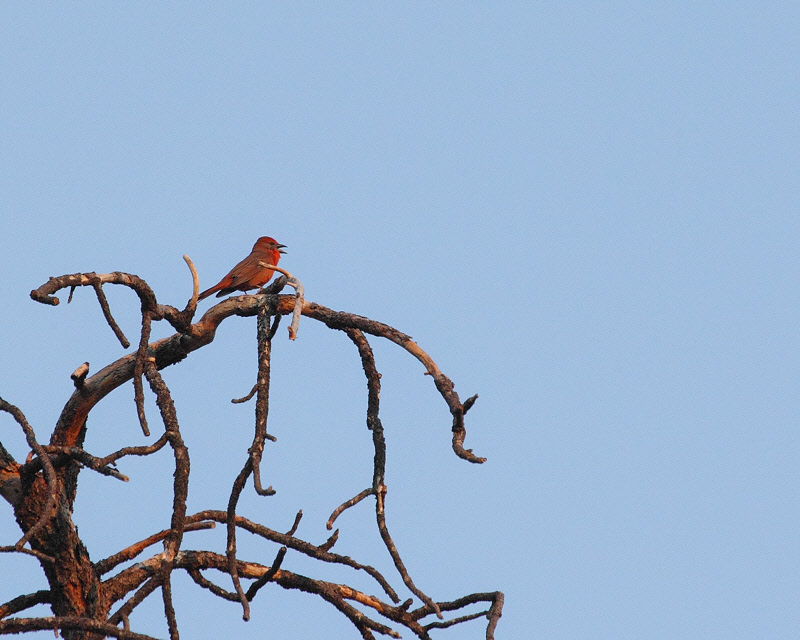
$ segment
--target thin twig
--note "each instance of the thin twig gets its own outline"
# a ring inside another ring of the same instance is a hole
[[[106,296],[102,289],[102,282],[98,279],[92,279],[94,280],[90,283],[94,290],[104,316],[107,322],[124,349],[130,348],[130,343],[127,339],[119,326],[116,322],[111,313]]]
[[[475,613],[462,616],[445,621],[434,621],[423,626],[427,630],[438,628],[444,629],[465,622],[482,617],[486,617],[489,612],[485,611]]]
[[[226,553],[228,565],[228,571],[230,575],[235,589],[243,608],[243,617],[245,621],[249,620],[250,609],[249,604],[239,578],[236,554],[236,508],[239,498],[247,480],[252,471],[253,458],[249,455],[242,469],[235,480],[231,491],[226,515],[227,537]]]
[[[53,563],[56,561],[53,557],[33,549],[29,549],[25,547],[9,546],[0,546],[0,553],[21,553],[25,555],[29,555],[38,559],[43,562]]]
[[[337,507],[332,513],[326,524],[326,529],[331,530],[336,519],[347,509],[357,504],[365,498],[375,493],[371,487],[362,491],[358,494]]]
[[[171,530],[167,529],[154,534],[106,558],[95,563],[94,567],[98,575],[103,575],[112,570],[121,563],[131,560],[141,553],[146,548],[163,540],[170,534]],[[211,529],[215,528],[215,522],[201,521],[188,524],[184,527],[184,533],[192,531]]]
[[[235,398],[231,399],[231,403],[238,404],[245,403],[252,399],[255,395],[258,389],[258,383],[255,383],[252,388],[248,394],[240,398]]]
[[[338,540],[339,534],[339,529],[336,529],[329,537],[325,542],[319,545],[319,549],[326,552],[330,550],[334,546]]]
[[[286,535],[290,536],[294,536],[295,532],[296,532],[303,515],[303,511],[299,510],[295,517],[295,519],[292,526]]]
[[[203,576],[199,569],[187,569],[187,571],[195,583],[204,588],[210,591],[215,595],[226,600],[239,603],[239,596],[235,593],[230,592],[220,587]]]
[[[438,606],[443,611],[454,611],[469,605],[481,602],[490,602],[489,610],[455,619],[446,623],[436,622],[429,623],[425,628],[441,628],[476,618],[485,616],[489,621],[486,632],[486,640],[493,640],[496,626],[501,616],[504,602],[504,594],[498,591],[494,592],[473,593],[450,602],[439,602]],[[427,604],[409,613],[415,620],[419,620],[432,613],[432,608]]]
[[[188,255],[184,254],[183,258],[191,272],[192,278],[192,295],[183,313],[187,316],[188,321],[190,322],[197,308],[199,291],[199,279],[197,271],[194,264]]]
[[[416,586],[410,576],[390,535],[386,524],[384,511],[376,509],[378,529],[382,539],[388,551],[399,574],[409,590],[416,595],[426,604],[432,607],[439,618],[443,618],[437,604]]]
[[[281,547],[278,552],[275,559],[269,569],[251,585],[246,593],[247,601],[252,601],[259,590],[271,580],[274,578],[281,566],[287,552],[287,547]]]
[[[170,572],[172,567],[170,562],[170,570],[162,572],[162,585],[161,583],[162,598],[164,605],[165,616],[167,620],[170,637],[171,640],[179,640],[179,635],[176,616],[173,603]]]
[[[118,624],[124,619],[130,616],[130,613],[148,596],[156,590],[160,585],[160,581],[158,577],[151,577],[135,592],[133,596],[126,601],[114,614],[109,617],[108,621],[112,624]]]
[[[69,447],[50,445],[45,445],[41,448],[48,454],[57,456],[56,460],[53,460],[54,465],[63,464],[63,457],[59,461],[58,457],[61,456],[78,461],[84,466],[103,475],[113,477],[124,482],[128,482],[129,478],[118,471],[104,464],[102,459],[96,457],[79,447]],[[20,467],[20,473],[23,474],[37,472],[42,466],[42,459],[37,457]]]
[[[110,454],[99,460],[99,464],[106,465],[114,463],[121,458],[129,455],[140,456],[146,456],[156,452],[163,448],[168,442],[166,431],[159,439],[150,445],[124,447],[117,451]]]
[[[134,396],[138,417],[142,431],[145,437],[149,437],[150,433],[145,413],[143,384],[142,381],[148,349],[152,317],[149,311],[143,309],[142,314],[142,325],[139,346],[137,350],[133,376]]]

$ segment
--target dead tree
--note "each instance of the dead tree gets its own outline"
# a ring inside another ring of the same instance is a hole
[[[141,330],[138,347],[89,377],[87,362],[72,374],[75,390],[65,404],[47,445],[41,444],[21,410],[0,397],[0,411],[10,414],[23,431],[31,451],[26,461],[18,463],[0,443],[0,493],[12,506],[23,537],[0,551],[28,554],[39,563],[50,588],[22,595],[0,605],[0,635],[51,629],[70,639],[113,637],[132,640],[150,637],[130,630],[129,616],[152,593],[160,591],[170,639],[180,637],[172,600],[171,575],[184,570],[199,586],[242,607],[245,621],[254,597],[267,582],[313,594],[328,602],[351,621],[364,639],[377,633],[399,638],[398,627],[426,640],[431,629],[448,627],[481,617],[488,619],[486,635],[490,640],[502,612],[502,592],[475,593],[447,602],[436,601],[417,586],[406,569],[386,525],[385,442],[379,412],[380,377],[367,335],[391,341],[421,361],[452,414],[452,447],[457,456],[474,463],[485,462],[463,446],[466,435],[464,417],[478,396],[461,402],[452,382],[410,337],[388,325],[357,315],[335,311],[303,299],[302,284],[287,272],[256,295],[241,295],[222,300],[194,323],[199,283],[192,262],[184,255],[193,277],[193,295],[183,310],[159,303],[147,282],[129,273],[79,273],[52,278],[30,293],[34,301],[53,306],[60,302],[54,294],[66,288],[92,287],[107,322],[125,349],[130,345],[112,315],[102,286],[119,284],[135,291],[141,303]],[[237,515],[237,503],[251,476],[256,493],[267,497],[275,492],[261,483],[260,464],[265,443],[276,439],[267,432],[271,344],[283,315],[291,315],[290,338],[295,339],[301,314],[345,333],[357,349],[367,381],[367,423],[375,447],[372,484],[334,509],[326,525],[330,530],[339,514],[367,498],[374,499],[377,530],[407,591],[418,599],[401,600],[389,580],[374,568],[333,551],[339,530],[318,546],[295,536],[303,511],[299,512],[290,530],[284,534]],[[222,320],[232,316],[257,317],[258,378],[250,394],[234,402],[256,401],[254,437],[245,464],[234,481],[226,508],[189,514],[186,505],[190,463],[171,395],[159,371],[189,357],[192,352],[211,343]],[[85,469],[127,481],[115,464],[127,456],[148,456],[167,446],[174,452],[174,475],[170,529],[162,530],[101,560],[92,562],[71,518],[79,474]],[[83,449],[89,411],[114,389],[131,381],[139,420],[145,436],[149,436],[143,390],[146,383],[155,395],[164,431],[152,444],[126,446],[102,456]],[[289,549],[324,563],[338,564],[368,574],[386,595],[382,599],[341,584],[295,573],[285,566]],[[237,554],[237,532],[242,529],[279,546],[271,567],[244,559]],[[184,542],[191,532],[214,527],[218,523],[227,529],[226,551],[186,550]],[[164,320],[176,330],[172,336],[150,343],[151,323]],[[15,615],[44,602],[54,615],[46,617],[20,617]],[[227,575],[227,587],[213,582],[202,571],[213,569]],[[162,543],[164,551],[142,558],[156,543]],[[293,295],[279,293],[288,284],[296,289]]]

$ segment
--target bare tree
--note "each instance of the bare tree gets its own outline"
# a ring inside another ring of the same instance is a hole
[[[268,582],[320,596],[348,618],[364,638],[375,638],[374,633],[400,637],[395,628],[406,628],[419,638],[429,638],[430,629],[448,627],[480,617],[488,618],[486,637],[491,640],[503,606],[502,592],[473,593],[449,602],[436,601],[417,587],[406,568],[386,526],[385,443],[379,412],[380,377],[367,335],[388,339],[422,362],[452,414],[452,447],[457,456],[474,463],[485,462],[463,446],[466,435],[464,417],[478,396],[461,402],[451,381],[410,337],[388,325],[357,315],[335,311],[304,300],[302,284],[288,272],[255,295],[240,295],[221,301],[194,323],[198,291],[198,276],[189,258],[184,256],[193,276],[193,295],[183,310],[159,303],[147,282],[129,273],[80,273],[55,277],[30,293],[34,301],[57,306],[56,292],[66,288],[92,287],[107,322],[125,349],[130,345],[112,315],[102,287],[111,283],[131,288],[141,301],[141,330],[138,348],[88,377],[88,362],[71,374],[76,389],[65,404],[47,445],[41,445],[22,411],[0,397],[0,410],[9,413],[22,429],[32,452],[24,463],[17,462],[0,443],[0,493],[12,506],[23,537],[0,551],[29,554],[39,561],[50,589],[20,595],[0,606],[0,635],[45,629],[60,630],[66,639],[113,637],[132,640],[150,637],[130,630],[129,615],[151,594],[160,590],[170,639],[180,637],[172,599],[172,573],[184,570],[199,586],[242,607],[244,620],[248,620],[251,603],[261,588]],[[261,483],[260,464],[266,441],[276,439],[267,432],[271,344],[283,315],[291,315],[290,338],[295,339],[301,314],[347,334],[357,349],[367,381],[367,423],[375,446],[372,484],[334,509],[326,525],[330,531],[339,514],[365,499],[373,497],[378,532],[406,589],[419,600],[402,601],[388,579],[373,567],[332,551],[339,530],[319,546],[295,536],[303,511],[299,511],[289,532],[281,533],[236,514],[238,501],[251,476],[256,493],[267,497],[275,492]],[[234,481],[226,508],[189,514],[186,505],[190,463],[171,395],[159,371],[188,357],[194,351],[211,343],[221,322],[234,315],[257,318],[258,378],[250,394],[233,402],[256,401],[254,437],[245,462]],[[174,464],[171,526],[94,563],[72,522],[79,473],[84,469],[127,481],[115,467],[122,457],[151,455],[168,445],[173,450]],[[156,397],[164,432],[150,445],[125,447],[101,457],[84,450],[88,413],[113,390],[131,380],[142,432],[149,437],[143,393],[145,381]],[[340,565],[368,574],[385,594],[384,600],[342,584],[298,574],[283,567],[288,549],[322,562]],[[237,556],[237,531],[244,530],[279,546],[270,567]],[[217,522],[227,528],[226,552],[187,550],[182,547],[186,533],[214,527]],[[169,337],[150,343],[151,324],[165,319],[177,332]],[[52,608],[52,617],[10,617],[43,602]],[[210,568],[227,575],[228,587],[218,585],[202,573]],[[164,550],[142,560],[142,555],[160,541]],[[295,288],[294,295],[279,294],[287,284]]]

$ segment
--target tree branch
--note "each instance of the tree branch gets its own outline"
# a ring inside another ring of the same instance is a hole
[[[93,620],[88,618],[69,616],[61,617],[31,618],[16,618],[0,621],[0,634],[17,634],[40,630],[51,630],[55,632],[60,629],[69,630],[80,630],[103,634],[123,640],[158,640],[150,636],[136,633],[119,628],[112,624]]]
[[[76,638],[89,634],[128,638],[146,638],[128,630],[128,616],[148,595],[160,587],[171,640],[178,640],[178,625],[172,600],[172,571],[185,569],[196,583],[220,597],[242,603],[244,620],[249,619],[249,602],[267,582],[317,595],[340,610],[367,639],[376,633],[399,637],[395,631],[362,613],[353,603],[366,606],[393,622],[403,625],[419,638],[429,639],[428,630],[452,626],[482,616],[488,617],[487,638],[491,638],[502,609],[502,593],[474,594],[449,603],[438,603],[417,588],[408,573],[386,526],[386,445],[379,415],[380,378],[366,334],[393,341],[421,362],[452,413],[453,452],[474,464],[486,461],[462,446],[466,436],[464,417],[478,396],[461,402],[452,382],[410,337],[388,325],[355,314],[337,312],[304,299],[302,283],[284,269],[274,268],[283,275],[254,295],[233,296],[213,306],[192,325],[200,283],[190,258],[183,256],[192,274],[192,295],[184,310],[158,303],[149,285],[139,277],[121,272],[72,274],[50,279],[30,294],[33,299],[53,306],[60,301],[53,295],[63,288],[90,286],[95,291],[106,321],[125,348],[127,340],[112,316],[102,286],[113,283],[133,289],[141,303],[142,323],[138,348],[88,377],[88,364],[74,374],[75,390],[61,412],[48,447],[39,446],[20,411],[0,398],[0,410],[11,412],[23,428],[37,457],[26,465],[19,465],[0,447],[0,490],[6,499],[27,500],[32,488],[20,486],[20,479],[33,478],[38,497],[38,521],[26,512],[23,543],[47,526],[47,516],[58,503],[63,508],[65,528],[75,536],[69,550],[53,536],[30,552],[52,568],[75,562],[88,571],[81,586],[87,594],[99,593],[97,602],[86,598],[62,607],[57,570],[48,575],[52,590],[18,598],[4,605],[9,613],[31,606],[37,598],[52,600],[56,617],[1,622],[15,624],[19,628],[63,628]],[[358,349],[367,382],[367,425],[373,436],[374,455],[372,486],[336,508],[327,522],[328,530],[341,513],[372,494],[376,499],[376,519],[380,535],[406,587],[424,602],[421,607],[410,613],[411,599],[399,605],[400,598],[377,569],[330,551],[338,536],[338,530],[318,546],[295,537],[302,510],[288,533],[279,533],[235,514],[241,493],[252,473],[257,494],[273,495],[272,487],[262,488],[261,463],[266,440],[276,440],[267,431],[271,367],[271,344],[282,315],[291,315],[290,338],[295,339],[300,314],[346,333]],[[252,391],[242,402],[256,395],[254,437],[245,463],[232,486],[226,511],[205,511],[186,516],[190,462],[171,395],[159,371],[186,358],[189,353],[212,342],[220,322],[233,315],[257,318],[258,376]],[[76,492],[79,462],[98,472],[127,479],[109,465],[127,455],[151,455],[169,443],[175,459],[171,526],[91,566],[69,518]],[[152,445],[125,447],[101,459],[82,450],[89,411],[111,391],[132,379],[137,413],[144,435],[150,435],[145,414],[143,379],[147,380],[155,396],[166,432]],[[311,578],[282,569],[289,548],[326,563],[341,564],[370,574],[395,605],[344,585]],[[184,532],[212,526],[214,521],[227,524],[226,555],[203,551],[181,551]],[[237,529],[242,529],[282,546],[270,567],[237,558]],[[437,615],[483,601],[492,602],[488,611],[422,624],[427,615]],[[128,567],[101,583],[99,577],[163,540],[164,551]],[[235,592],[223,590],[201,574],[205,569],[219,570],[232,578]],[[150,343],[152,322],[166,319],[177,331],[173,336]],[[108,609],[133,591],[133,595],[109,618]],[[52,542],[60,552],[51,559],[42,552]],[[278,295],[287,284],[295,288],[295,295]],[[246,590],[241,580],[253,580]],[[22,497],[15,498],[15,481]],[[71,559],[61,553],[69,551],[76,556]],[[123,621],[125,630],[114,626]]]
[[[0,411],[4,411],[12,415],[24,432],[28,444],[41,461],[43,472],[49,491],[46,504],[35,524],[28,528],[22,538],[14,545],[18,550],[23,548],[25,544],[45,526],[52,516],[56,508],[58,488],[56,475],[52,463],[36,439],[34,432],[21,410],[0,397]],[[20,475],[23,475],[20,468]]]

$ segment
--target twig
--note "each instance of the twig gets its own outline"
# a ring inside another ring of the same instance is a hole
[[[146,548],[163,540],[170,534],[171,530],[167,529],[152,535],[94,564],[97,575],[103,575],[112,570],[121,563],[131,560],[141,553]],[[201,521],[186,524],[184,528],[184,533],[192,531],[211,529],[215,528],[215,522]]]
[[[0,619],[40,604],[50,603],[52,599],[51,590],[41,590],[31,594],[21,595],[1,605],[0,606]]]
[[[469,605],[481,602],[491,602],[489,610],[465,616],[446,622],[433,622],[426,625],[425,629],[442,628],[480,617],[486,617],[489,621],[486,632],[486,640],[493,640],[495,628],[501,616],[504,602],[504,594],[498,591],[494,592],[475,593],[462,597],[450,602],[441,602],[437,604],[442,611],[454,611]],[[417,621],[434,612],[427,604],[409,613]]]
[[[286,534],[288,536],[294,536],[295,532],[296,532],[303,515],[303,511],[299,510],[295,517],[295,519],[291,528]]]
[[[142,326],[139,345],[136,355],[133,377],[134,397],[138,417],[142,431],[145,437],[149,437],[150,433],[145,413],[142,377],[143,376],[149,343],[149,339],[151,331],[151,315],[149,311],[142,309]]]
[[[271,580],[272,580],[280,568],[287,552],[287,547],[281,547],[278,552],[274,561],[269,569],[251,585],[246,593],[247,601],[252,601],[259,590]]]
[[[0,553],[20,553],[34,557],[43,562],[54,563],[55,559],[48,555],[33,549],[29,549],[25,547],[9,546],[0,546]]]
[[[326,552],[331,550],[338,540],[339,534],[339,529],[336,529],[329,537],[325,542],[319,545],[319,549]]]
[[[465,622],[482,617],[486,617],[489,611],[484,611],[462,616],[445,621],[434,621],[423,626],[427,630],[438,628],[444,629]]]
[[[199,291],[199,279],[197,271],[192,261],[188,255],[184,254],[183,258],[190,270],[192,277],[192,295],[184,311],[184,312],[190,322],[197,308]]]
[[[339,506],[333,511],[326,524],[326,529],[331,530],[336,519],[347,509],[357,504],[365,498],[375,493],[371,487],[362,491],[358,494],[345,502]]]
[[[89,362],[85,362],[77,368],[71,375],[70,378],[72,379],[76,389],[80,389],[83,387],[85,379],[88,373],[89,369]]]
[[[106,463],[101,459],[90,454],[85,450],[78,447],[69,447],[50,445],[45,445],[41,448],[48,454],[63,456],[67,458],[76,460],[86,467],[103,475],[113,477],[124,482],[128,482],[129,478],[115,469],[108,467]],[[36,457],[28,463],[20,468],[20,474],[32,473],[38,471],[42,466],[42,458]],[[63,462],[63,457],[60,461],[56,459],[54,466]]]
[[[130,343],[116,322],[111,313],[106,296],[102,289],[102,281],[94,277],[90,283],[95,292],[102,311],[105,318],[110,327],[121,344],[125,349],[129,348]]]
[[[234,482],[229,499],[226,521],[227,531],[227,540],[226,553],[228,560],[228,571],[231,576],[235,590],[243,607],[243,620],[249,620],[249,600],[241,585],[237,571],[236,556],[236,507],[241,493],[249,476],[253,473],[255,490],[260,495],[269,496],[275,493],[271,486],[264,489],[261,483],[260,466],[265,440],[269,437],[267,433],[267,421],[269,405],[269,392],[271,341],[270,320],[275,314],[275,296],[264,296],[259,301],[259,310],[257,322],[258,360],[258,371],[256,387],[255,431],[253,442],[248,451],[248,459]]]
[[[182,439],[179,428],[176,411],[168,389],[154,363],[148,360],[145,369],[145,375],[156,398],[157,403],[165,426],[167,439],[173,449],[175,461],[175,467],[173,489],[173,511],[171,521],[171,528],[165,542],[165,559],[170,562],[179,548],[183,532],[186,509],[186,500],[188,493],[188,483],[190,468],[190,462],[187,448]]]
[[[236,554],[236,505],[247,480],[252,471],[253,459],[250,454],[245,464],[235,480],[230,495],[226,516],[227,538],[226,553],[229,573],[233,583],[235,591],[243,608],[243,617],[245,621],[249,620],[250,607],[239,578]]]
[[[149,578],[117,611],[117,612],[110,616],[108,620],[111,624],[118,624],[124,619],[130,616],[130,613],[148,596],[156,590],[160,585],[160,581],[158,577],[154,576]]]
[[[439,618],[443,618],[437,604],[416,586],[410,576],[390,535],[385,520],[385,513],[376,507],[378,529],[384,544],[389,552],[395,566],[403,581],[409,590],[416,595],[426,604],[432,608]]]
[[[165,616],[167,620],[170,637],[171,640],[179,640],[179,635],[174,607],[172,597],[170,570],[171,571],[172,567],[170,562],[169,570],[162,572],[162,585],[161,583],[162,598],[164,605]]]
[[[196,584],[210,591],[215,595],[226,600],[239,603],[239,598],[237,594],[228,591],[220,587],[203,576],[199,569],[191,569],[190,567],[187,571]]]
[[[119,459],[127,455],[144,456],[149,455],[158,451],[166,445],[168,440],[166,431],[159,439],[150,445],[125,447],[100,459],[99,464],[106,465],[114,463]]]
[[[231,399],[231,403],[238,404],[245,403],[252,399],[255,395],[258,389],[258,383],[255,383],[252,388],[248,394],[240,398],[235,398]]]

